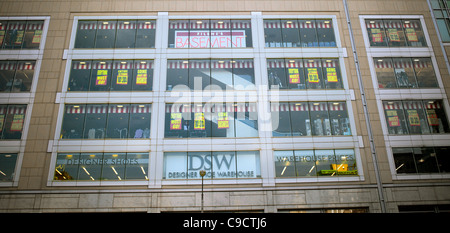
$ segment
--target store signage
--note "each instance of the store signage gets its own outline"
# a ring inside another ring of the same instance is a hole
[[[63,161],[65,162],[59,161],[58,160],[58,164],[73,165],[140,165],[139,160],[141,159],[119,159],[121,158],[115,159],[101,159],[89,158],[87,159],[67,159]],[[148,161],[146,159],[145,162],[141,161],[143,165],[144,164]]]
[[[380,29],[371,29],[372,37],[373,42],[375,43],[379,42],[383,42],[383,36]]]
[[[108,70],[98,70],[97,72],[97,76],[95,85],[101,85],[103,86],[107,84],[107,80]]]
[[[418,42],[418,37],[416,33],[414,28],[406,28],[406,35],[408,39],[408,41],[413,42]]]
[[[327,81],[330,82],[338,82],[336,70],[336,68],[326,68],[327,76]]]
[[[145,69],[139,69],[137,72],[136,81],[136,85],[147,85],[147,70]]]
[[[203,31],[189,30],[191,31],[175,31],[175,48],[219,48],[242,47],[246,47],[245,32],[244,30],[223,31],[219,30]]]
[[[127,85],[128,83],[128,70],[118,70],[117,83],[115,84],[122,85]]]
[[[411,126],[420,126],[420,121],[419,116],[417,110],[407,110],[409,122]]]
[[[171,119],[170,126],[170,130],[181,130],[182,116],[182,114],[180,113],[171,113]]]
[[[24,115],[22,114],[17,114],[15,115],[14,115],[10,130],[13,131],[22,131],[23,124],[24,120]]]
[[[400,126],[400,123],[398,115],[396,110],[387,110],[386,113],[388,118],[389,126],[392,127],[396,127]]]
[[[308,75],[308,79],[309,83],[319,83],[319,79],[318,72],[317,68],[309,68],[307,69]]]
[[[437,116],[436,111],[433,109],[428,109],[427,111],[426,109],[427,117],[428,121],[430,126],[438,126],[439,124],[439,120]]]
[[[289,73],[289,83],[292,84],[298,84],[300,83],[299,74],[299,69],[297,68],[290,68],[288,69]]]

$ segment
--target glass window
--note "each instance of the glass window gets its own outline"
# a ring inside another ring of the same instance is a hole
[[[342,78],[340,67],[338,59],[322,59],[322,66],[324,81],[327,90],[328,89],[343,89]]]
[[[429,127],[430,127],[431,133],[435,134],[440,133],[449,133],[450,131],[448,121],[448,119],[444,110],[442,101],[440,100],[424,100],[423,102],[425,106],[425,109]]]
[[[309,111],[309,107],[307,102],[300,102],[292,103],[291,101],[290,106],[290,117],[291,122],[292,136],[310,136],[312,135],[310,118]]]
[[[396,170],[397,174],[408,173],[416,173],[416,166],[414,162],[414,155],[412,149],[413,148],[392,148],[393,153],[395,162]]]
[[[426,41],[421,25],[420,20],[409,19],[407,20],[402,20],[403,26],[408,44],[411,47],[422,47],[427,46]]]
[[[370,46],[381,47],[387,47],[387,42],[386,44],[387,38],[385,32],[384,24],[382,20],[377,20],[369,19],[371,20],[366,20],[366,24],[368,35],[368,36],[370,42]]]
[[[271,108],[272,130],[272,134],[274,137],[287,136],[292,136],[291,129],[291,122],[289,108],[289,103],[271,103]],[[302,119],[291,119],[294,121],[299,121]],[[309,121],[309,116],[308,119]]]
[[[91,74],[91,68],[92,62],[90,61],[72,61],[72,67],[69,80],[68,87],[68,91],[88,91],[89,89],[90,80]]]
[[[189,35],[189,48],[210,48],[211,46],[211,41],[210,20],[204,20],[198,19],[200,20],[190,20],[189,22],[190,26]]]
[[[316,20],[317,32],[319,44],[320,47],[336,47],[336,43],[335,38],[332,21],[328,19],[324,19],[326,20]]]
[[[449,42],[450,40],[450,20],[448,19],[436,19],[436,21],[442,41],[445,42]]]
[[[170,20],[169,23],[169,30],[168,47],[171,48],[189,48],[189,20]]]
[[[81,161],[79,157],[81,155],[78,153],[59,153],[57,156],[56,166],[55,167],[54,180],[77,180],[78,178],[78,173],[80,161]]]
[[[411,63],[411,58],[392,58],[394,66],[394,71],[396,78],[397,84],[397,88],[417,88],[418,86],[416,82],[416,80],[412,62]]]
[[[103,166],[101,170],[102,170],[101,175],[101,179],[107,181],[117,181],[121,180],[125,178],[125,167],[128,162],[126,159],[126,153],[104,153],[102,163]]]
[[[354,152],[354,150],[350,149],[341,149],[339,150],[335,150],[335,160],[336,164],[332,166],[333,170],[337,171],[337,174],[341,176],[344,175],[344,176],[351,175],[356,175],[358,174],[356,162],[356,158]]]
[[[265,42],[266,47],[282,47],[283,41],[282,37],[281,24],[280,20],[264,20],[264,24]]]
[[[0,61],[0,92],[11,92],[11,90],[14,85],[14,77],[17,67],[17,61]]]
[[[63,121],[61,129],[61,133],[60,138],[63,139],[79,139],[83,138],[83,133],[85,118],[86,110],[86,106],[84,105],[66,105],[65,107]],[[95,138],[95,134],[91,135]]]
[[[286,19],[288,20],[281,20],[280,23],[281,27],[282,39],[283,43],[281,47],[301,47],[299,31],[298,22],[297,20],[292,20]]]
[[[35,62],[33,61],[18,61],[17,65],[17,69],[15,75],[12,87],[11,92],[28,92],[30,91],[34,73]]]
[[[203,177],[206,179],[211,179],[212,177],[212,161],[211,152],[188,152],[188,169],[187,171],[188,175],[188,179],[201,179],[201,177],[199,173],[200,169],[206,171],[206,175]]]
[[[261,177],[259,151],[238,151],[236,152],[237,162],[237,178],[254,178]]]
[[[191,105],[191,119],[189,129],[189,137],[193,138],[202,137],[211,137],[211,105],[209,104],[195,104]]]
[[[6,28],[6,32],[4,41],[3,46],[4,49],[21,49],[22,47],[23,42],[26,28],[26,21],[8,21],[7,27]]]
[[[150,138],[150,133],[151,111],[151,104],[131,104],[130,107],[131,111],[130,114],[130,118],[128,132],[129,130],[128,138]]]
[[[95,48],[114,48],[116,33],[116,29],[117,21],[98,21],[97,26],[97,31],[95,44]]]
[[[250,168],[245,167],[245,163],[242,167],[242,170],[237,170],[237,165],[236,152],[232,151],[228,152],[212,152],[212,170],[213,178],[236,178],[239,173],[242,176],[237,178],[251,177],[251,174],[247,174],[248,170],[253,171],[255,170]],[[248,165],[251,167],[251,164]]]
[[[306,177],[312,176],[316,176],[317,172],[316,171],[316,162],[313,150],[297,150],[299,151],[294,151],[295,158],[296,162],[295,162],[297,174],[297,176]]]
[[[386,123],[388,127],[389,134],[407,134],[409,133],[406,126],[405,122],[405,118],[403,110],[403,106],[401,101],[383,101],[383,105],[385,110]]]
[[[163,179],[187,179],[188,177],[187,172],[188,164],[187,153],[185,152],[165,152],[164,155],[164,172]]]
[[[304,63],[305,77],[307,81],[307,88],[310,89],[324,89],[324,81],[322,69],[322,63],[320,59],[304,59]]]
[[[211,84],[210,64],[211,60],[189,60],[189,88],[192,90],[203,90],[203,89]]]
[[[127,153],[126,160],[123,162],[126,164],[126,168],[125,177],[128,180],[148,180],[148,157],[149,157],[148,153]]]
[[[212,112],[211,129],[212,127],[212,137],[235,137],[235,127],[234,112],[234,108],[233,103],[217,103],[213,105]]]
[[[167,63],[167,90],[170,91],[174,89],[176,86],[176,90],[183,90],[181,89],[189,90],[189,61],[187,60],[168,60]]]
[[[253,60],[251,59],[233,59],[235,60],[231,60],[232,71],[233,77],[233,88],[236,90],[250,90],[250,89],[254,90],[256,89],[255,82],[255,76],[254,71]]]
[[[0,109],[3,113],[2,112],[0,116],[4,119],[0,119],[2,131],[2,139],[21,139],[22,135],[23,126],[26,112],[27,105],[4,105]]]
[[[155,41],[156,21],[154,20],[139,20],[137,21],[136,42],[136,48],[154,48],[155,46]]]
[[[110,90],[113,91],[130,91],[132,87],[133,75],[134,67],[134,62],[131,60],[115,60],[113,63],[112,77]]]
[[[90,105],[86,105],[86,114],[84,128],[83,138],[86,139],[101,139],[105,138],[105,134],[107,118],[107,113],[108,105],[106,104],[88,104]]]
[[[436,157],[436,153],[435,153],[433,148],[431,147],[424,147],[420,148],[413,148],[414,153],[414,157],[416,164],[417,169],[419,173],[439,173],[438,169]]]
[[[416,75],[418,84],[420,88],[427,88],[438,87],[438,85],[436,77],[432,63],[430,58],[412,58],[413,62],[412,60],[413,65]]]
[[[390,58],[374,58],[374,61],[375,69],[378,81],[378,87],[381,88],[397,88],[396,74],[393,70],[392,59]],[[406,76],[406,71],[405,74]]]
[[[111,82],[112,70],[112,61],[110,60],[98,60],[92,62],[92,68],[90,82],[90,86],[89,91],[109,91],[110,86]]]
[[[108,107],[107,125],[105,138],[127,138],[129,133],[128,134],[129,125],[130,105],[128,104],[109,104]]]
[[[119,20],[117,23],[117,36],[115,44],[115,48],[135,48],[135,44],[136,34],[137,25],[135,20]]]
[[[397,20],[385,19],[387,20],[383,20],[386,31],[386,36],[388,43],[389,47],[404,47],[406,46],[405,35],[402,29],[402,22],[401,20]]]
[[[315,136],[323,136],[332,135],[330,120],[328,114],[328,110],[327,103],[325,102],[310,102],[309,106],[310,112],[311,121],[312,135]]]
[[[302,47],[319,47],[318,39],[317,37],[316,24],[315,20],[305,19],[307,20],[298,20],[300,29],[300,32]]]
[[[268,59],[267,62],[268,71],[269,87],[272,89],[287,89],[286,75],[285,66],[285,60],[283,59]],[[295,74],[292,74],[294,79]],[[290,70],[293,72],[296,70]],[[303,63],[302,66],[303,68]],[[297,80],[292,80],[295,81]]]
[[[14,178],[16,165],[17,158],[17,154],[11,153],[0,153],[0,182],[12,182]]]
[[[95,38],[96,38],[97,26],[97,21],[79,21],[78,24],[78,28],[74,47],[77,48],[94,48]]]
[[[26,49],[39,49],[40,44],[41,42],[43,31],[43,27],[44,21],[27,21],[26,31],[24,37],[23,48]]]
[[[305,89],[306,87],[306,82],[305,73],[304,75],[305,69],[303,63],[303,59],[285,59],[284,63],[286,67],[286,82],[289,89]]]
[[[235,113],[236,133],[236,137],[258,137],[258,123],[257,121],[258,117],[258,113],[256,107],[256,103],[239,103],[235,104]]]
[[[448,147],[435,147],[435,151],[438,163],[439,171],[442,173],[450,173],[450,148]]]
[[[318,173],[319,176],[337,176],[336,166],[335,155],[333,150],[315,150],[316,165],[316,169]]]
[[[82,153],[80,154],[79,165],[78,176],[78,180],[99,181],[101,176],[103,159],[103,154],[101,153]]]
[[[211,85],[217,85],[217,87],[214,86],[213,89],[218,88],[218,90],[226,90],[230,89],[230,91],[233,87],[233,75],[232,64],[230,59],[223,59],[219,60],[211,60],[210,66],[211,65],[210,73],[211,81]]]
[[[190,126],[191,115],[190,111],[191,111],[191,104],[166,104],[165,125],[165,137],[170,138],[174,137],[177,138],[187,138]]]
[[[231,39],[232,43],[232,47],[252,47],[252,35],[251,24],[251,20],[231,20],[231,32],[232,34]]]
[[[328,105],[331,124],[332,132],[333,135],[352,135],[351,132],[350,124],[346,107],[346,103],[344,102],[329,102]]]
[[[244,40],[244,35],[241,35],[241,38],[234,41],[231,40],[231,29],[230,20],[226,20],[220,19],[222,20],[210,20],[210,38],[211,48],[225,48],[238,47],[237,42],[243,43],[242,42],[243,38]],[[236,36],[237,36],[238,32],[235,32]],[[234,42],[234,46],[232,46],[233,44]]]
[[[132,87],[133,91],[150,91],[152,90],[153,78],[153,61],[151,60],[138,60],[134,62],[134,69],[133,74]]]

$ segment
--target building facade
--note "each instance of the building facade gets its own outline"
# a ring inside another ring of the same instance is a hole
[[[361,1],[212,1],[3,1],[0,13],[0,212],[195,212],[201,209],[201,191],[204,186],[204,211],[216,212],[381,212],[448,211],[450,204],[450,108],[449,104],[450,68],[444,26],[448,18],[446,1],[419,0]]]

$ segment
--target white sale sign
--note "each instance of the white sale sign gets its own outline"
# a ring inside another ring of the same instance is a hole
[[[213,30],[209,31],[198,31],[193,30],[189,31],[175,31],[175,48],[221,48],[242,47],[246,47],[245,32],[244,30],[228,31]]]

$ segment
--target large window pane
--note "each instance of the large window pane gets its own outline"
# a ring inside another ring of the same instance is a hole
[[[271,103],[271,109],[272,129],[273,135],[274,137],[285,136],[292,136],[291,129],[291,122],[289,108],[289,104],[287,103]],[[295,121],[299,121],[302,119],[292,119]]]
[[[301,47],[298,22],[297,20],[282,20],[280,21],[281,27],[282,39],[283,43],[281,47]]]
[[[79,157],[81,155],[78,153],[60,153],[57,155],[57,159],[55,167],[54,180],[77,180],[78,178],[78,174],[80,161],[81,161]]]
[[[318,39],[317,37],[316,24],[315,20],[311,20],[307,19],[309,20],[298,20],[300,29],[300,32],[302,47],[319,47]]]
[[[117,60],[113,62],[113,66],[111,84],[110,90],[113,91],[130,91],[132,86],[133,75],[134,67],[133,61],[129,60]]]
[[[86,139],[101,139],[105,138],[105,131],[107,119],[107,113],[108,105],[106,104],[99,105],[95,104],[89,104],[91,105],[86,105],[86,113],[84,129],[83,138]]]
[[[333,25],[331,21],[332,20],[326,19],[324,20],[316,20],[317,33],[318,37],[319,45],[321,47],[336,47],[336,43],[334,34]]]
[[[414,69],[417,77],[417,81],[420,88],[434,87],[438,87],[438,85],[436,77],[432,63],[430,58],[412,58],[413,62]]]
[[[256,107],[256,103],[237,103],[235,109],[236,136],[237,137],[258,137],[258,123],[257,121],[258,117],[258,113]]]
[[[413,148],[416,165],[419,173],[438,173],[438,169],[436,157],[436,153],[435,153],[433,148],[431,147],[424,147],[422,148]]]
[[[0,21],[0,49],[3,48],[3,43],[5,40],[6,29],[7,27],[8,21]]]
[[[440,35],[443,42],[449,42],[450,40],[450,29],[449,31],[450,25],[450,21],[447,19],[436,19],[437,27],[438,25]]]
[[[329,118],[328,114],[328,110],[327,103],[325,102],[311,102],[309,106],[310,112],[311,123],[312,133],[313,136],[323,136],[332,135],[331,127]]]
[[[386,47],[387,45],[386,41],[387,41],[386,35],[385,32],[384,24],[382,20],[375,20],[369,19],[371,20],[365,20],[367,29],[369,41],[370,41],[370,46],[381,47]]]
[[[295,177],[296,175],[295,161],[293,153],[293,151],[274,151],[275,168],[276,176],[277,177]]]
[[[391,58],[374,58],[374,62],[376,74],[378,82],[378,87],[381,88],[397,88],[396,74],[395,73],[393,69],[392,60]]]
[[[286,82],[288,86],[289,89],[305,89],[306,87],[306,81],[307,79],[304,74],[305,70],[302,59],[285,59],[286,73]]]
[[[231,61],[231,62],[233,77],[233,88],[236,90],[252,90],[256,89],[255,85],[255,79],[253,61],[252,59],[235,59]]]
[[[138,60],[134,62],[134,67],[132,85],[132,90],[135,91],[150,91],[152,90],[153,78],[153,61],[151,60]]]
[[[186,138],[188,134],[189,122],[190,118],[191,120],[190,113],[190,105],[185,104],[189,107],[189,111],[188,116],[181,111],[183,105],[175,104],[166,104],[165,125],[165,137],[169,138],[174,137]],[[183,115],[184,115],[189,118],[187,119],[183,119]]]
[[[269,87],[272,89],[287,89],[286,75],[285,66],[285,60],[283,59],[268,59],[267,62],[268,71]]]
[[[128,134],[129,126],[130,104],[110,104],[112,105],[108,105],[108,112],[107,123],[106,134],[105,138],[127,138]]]
[[[306,177],[313,176],[315,177],[317,173],[316,170],[316,163],[313,150],[300,150],[298,151],[294,151],[294,153],[296,160],[296,166],[297,176]]]
[[[164,155],[164,166],[163,179],[187,179],[188,177],[187,172],[188,164],[188,160],[187,153],[185,152],[165,152]]]
[[[248,171],[251,167],[245,167],[244,170],[236,170],[236,160],[237,162],[236,152],[232,151],[228,152],[212,152],[212,171],[214,175],[213,179],[214,178],[222,179],[225,178],[236,178],[239,173],[244,177],[244,173],[248,175],[249,174],[250,174],[252,170]],[[237,177],[240,178],[244,178],[242,177]]]
[[[264,24],[265,42],[265,46],[268,47],[282,47],[283,40],[282,39],[281,23],[280,20],[264,20]]]
[[[408,173],[416,173],[417,171],[416,166],[414,160],[414,155],[412,149],[413,148],[392,148],[395,164],[397,174]]]
[[[128,138],[150,138],[150,133],[151,111],[151,104],[131,104],[130,107],[131,111],[130,114],[130,118],[128,132],[129,130]]]
[[[78,28],[76,36],[75,44],[74,48],[94,48],[95,39],[96,37],[97,21],[79,21],[78,24]]]
[[[17,154],[11,153],[0,153],[0,183],[3,182],[12,182],[14,178],[17,158]]]
[[[78,139],[83,138],[83,133],[85,118],[86,110],[86,106],[84,105],[66,105],[65,107],[62,126],[61,129],[61,133],[60,138],[63,139]]]
[[[6,49],[21,49],[23,43],[26,26],[26,21],[8,21],[8,24],[6,29],[6,33],[4,39],[3,48]]]
[[[26,49],[39,49],[40,44],[41,42],[43,30],[43,26],[44,22],[42,21],[27,21],[26,31],[24,37],[23,48]]]
[[[408,44],[409,46],[414,47],[422,47],[427,46],[424,34],[421,25],[420,20],[413,20],[409,19],[407,20],[403,20],[403,26]]]
[[[114,48],[115,41],[116,35],[116,31],[117,21],[98,21],[97,26],[97,32],[96,37],[95,48]]]
[[[203,90],[203,89],[211,84],[211,80],[210,75],[211,77],[210,68],[210,60],[189,60],[189,88],[192,90]]]
[[[345,102],[329,102],[328,104],[329,110],[329,114],[331,123],[332,133],[334,135],[351,135],[350,123],[349,121],[348,114]]]
[[[389,134],[407,134],[409,133],[406,126],[405,122],[405,118],[403,110],[403,106],[401,101],[383,101],[384,111],[385,111],[386,123],[388,127]]]
[[[72,67],[69,79],[68,87],[68,91],[88,91],[89,89],[91,73],[92,62],[90,61],[72,61]]]
[[[109,91],[110,85],[111,85],[112,67],[112,61],[110,60],[98,60],[92,62],[92,68],[90,82],[90,86],[89,91]]]
[[[148,153],[127,153],[126,160],[125,159],[126,167],[125,178],[128,180],[148,180]]]
[[[342,78],[341,72],[338,59],[322,59],[322,67],[324,79],[324,84],[325,82],[326,89],[343,89]]]
[[[118,181],[124,179],[125,175],[125,167],[128,162],[126,160],[126,153],[106,153],[103,155],[101,179],[103,180],[112,181]]]
[[[237,159],[237,178],[254,178],[261,177],[259,151],[238,151],[237,153],[236,151]]]
[[[119,20],[117,23],[117,38],[115,44],[115,48],[135,48],[135,41],[136,35],[137,25],[135,20]]]
[[[17,69],[15,75],[14,81],[12,87],[11,92],[28,92],[30,91],[33,79],[35,63],[34,61],[19,61],[17,64]]]
[[[169,30],[168,47],[171,48],[189,48],[189,20],[170,20],[169,23]]]
[[[193,138],[204,137],[211,137],[211,109],[210,111],[211,105],[209,104],[195,104],[191,105],[191,119],[189,126],[189,137]]]
[[[291,103],[290,104],[290,120],[292,132],[292,136],[310,136],[312,135],[311,128],[311,124],[310,120],[308,103],[306,102]]]
[[[79,165],[78,176],[78,180],[99,181],[101,176],[102,166],[103,153],[83,153],[81,154],[80,155]]]
[[[432,134],[441,133],[449,133],[450,131],[448,121],[448,119],[444,110],[443,104],[441,100],[424,100],[423,102],[425,106],[426,113],[428,122]]]
[[[342,149],[338,150],[335,150],[335,158],[336,164],[331,166],[334,168],[332,169],[337,171],[339,176],[357,175],[358,173],[355,154],[353,149]]]
[[[232,47],[252,47],[252,35],[251,24],[251,20],[231,20],[231,28],[232,38],[231,36],[232,43]]]
[[[26,112],[27,105],[8,105],[8,109],[5,118],[3,122],[4,122],[2,139],[21,139],[22,135],[23,126]]]
[[[440,173],[450,173],[450,148],[448,147],[435,147],[435,152],[437,157],[438,165]]]
[[[178,90],[184,89],[187,90],[189,89],[189,61],[187,60],[168,60],[167,63],[167,90],[172,91],[174,87]]]
[[[156,21],[154,20],[138,20],[137,22],[136,43],[136,48],[154,48],[155,46],[155,41]]]
[[[405,47],[406,45],[405,37],[404,33],[402,29],[402,21],[400,20],[384,20],[384,24],[386,31],[386,37],[388,41],[388,45],[391,47]]]
[[[307,88],[310,89],[324,89],[324,80],[323,76],[321,60],[319,59],[304,59],[304,63],[305,77],[307,81]]]
[[[394,70],[396,78],[398,88],[417,88],[418,86],[416,80],[412,62],[410,58],[392,58],[394,66]]]
[[[211,31],[210,32],[211,48],[230,48],[232,47],[231,34],[231,29],[230,20],[224,20],[220,19],[222,20],[210,20],[210,27]],[[244,40],[243,35],[240,40],[240,42],[243,38]],[[233,47],[237,47],[236,43]],[[238,41],[234,42],[235,43]]]
[[[218,103],[213,105],[212,114],[211,129],[212,127],[212,137],[235,137],[235,127],[234,112],[234,108],[233,103],[220,104]]]
[[[318,175],[323,176],[337,176],[336,167],[333,167],[333,164],[336,165],[334,150],[315,150],[316,165],[316,169],[318,173]]]
[[[210,73],[211,81],[211,85],[217,85],[217,87],[215,86],[212,88],[217,88],[220,90],[226,90],[230,89],[230,91],[233,87],[233,75],[232,64],[230,59],[223,59],[219,60],[211,60],[210,66],[211,65]]]
[[[0,61],[0,92],[11,92],[11,90],[14,85],[14,77],[17,67],[17,61]]]
[[[407,124],[409,131],[410,134],[429,134],[430,130],[428,126],[426,114],[423,107],[422,102],[423,101],[403,101],[403,106],[405,110],[405,117],[407,120],[406,126]]]

